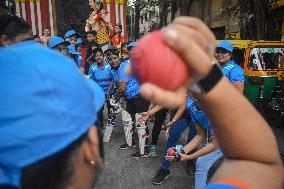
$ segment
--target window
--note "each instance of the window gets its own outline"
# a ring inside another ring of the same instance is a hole
[[[249,69],[254,70],[260,71],[263,70],[277,70],[278,68],[282,68],[280,66],[280,62],[283,61],[284,52],[284,48],[253,48],[250,53],[250,58],[248,66]]]

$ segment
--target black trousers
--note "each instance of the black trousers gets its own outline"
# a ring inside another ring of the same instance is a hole
[[[150,102],[145,99],[139,94],[134,97],[130,99],[126,99],[126,111],[130,114],[132,119],[134,123],[133,127],[134,125],[135,127],[135,114],[145,112],[147,112],[149,108]],[[146,133],[149,134],[149,130],[147,126],[146,130]],[[147,125],[147,123],[145,124]],[[133,128],[135,128],[134,126]],[[134,131],[135,133],[135,130]],[[134,135],[133,136],[134,138]]]
[[[152,136],[152,140],[151,145],[157,145],[157,141],[160,133],[161,131],[162,126],[165,120],[167,115],[168,109],[161,109],[160,111],[156,112],[155,116],[154,127],[153,125]]]

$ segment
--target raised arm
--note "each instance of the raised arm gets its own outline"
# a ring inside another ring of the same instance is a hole
[[[201,107],[208,117],[214,128],[218,142],[225,156],[225,160],[213,178],[213,182],[217,180],[230,178],[237,181],[245,183],[253,188],[264,189],[270,188],[271,189],[282,188],[283,170],[275,138],[269,126],[255,109],[235,88],[224,76],[207,94],[196,96]],[[179,17],[172,24],[165,29],[167,43],[177,52],[178,52],[187,63],[191,73],[188,81],[189,85],[194,83],[207,76],[212,68],[211,61],[214,53],[215,37],[205,24],[196,18],[186,17]],[[175,106],[180,104],[180,99],[183,98],[187,86],[177,92],[166,91],[151,84],[144,84],[141,89],[142,95],[155,103],[165,106]]]

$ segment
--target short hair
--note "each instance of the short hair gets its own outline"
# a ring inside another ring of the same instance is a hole
[[[109,51],[109,57],[111,55],[115,55],[119,57],[119,53],[118,50],[113,50]]]
[[[46,29],[50,30],[51,29],[47,26],[45,26],[42,28],[42,32],[43,31]]]
[[[30,25],[22,18],[15,15],[4,15],[0,16],[1,23],[0,24],[0,35],[6,35],[9,39],[13,40],[18,36],[22,34],[30,33],[32,36],[32,31]]]
[[[96,36],[97,34],[97,32],[95,31],[87,31],[86,34],[86,36],[89,34]]]
[[[121,49],[128,45],[128,42],[123,42],[121,45]]]
[[[104,53],[103,50],[99,47],[98,47],[93,50],[93,54],[95,55],[97,55],[95,54],[99,52],[103,54],[104,57]]]
[[[83,45],[81,44],[76,44],[75,47],[76,51],[78,47],[83,47]]]
[[[115,26],[119,27],[122,31],[122,25],[120,24],[116,24]]]

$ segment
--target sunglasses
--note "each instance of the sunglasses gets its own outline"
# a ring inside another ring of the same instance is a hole
[[[56,50],[60,51],[58,52],[63,52],[67,53],[68,52],[68,48],[64,47],[57,47]]]

